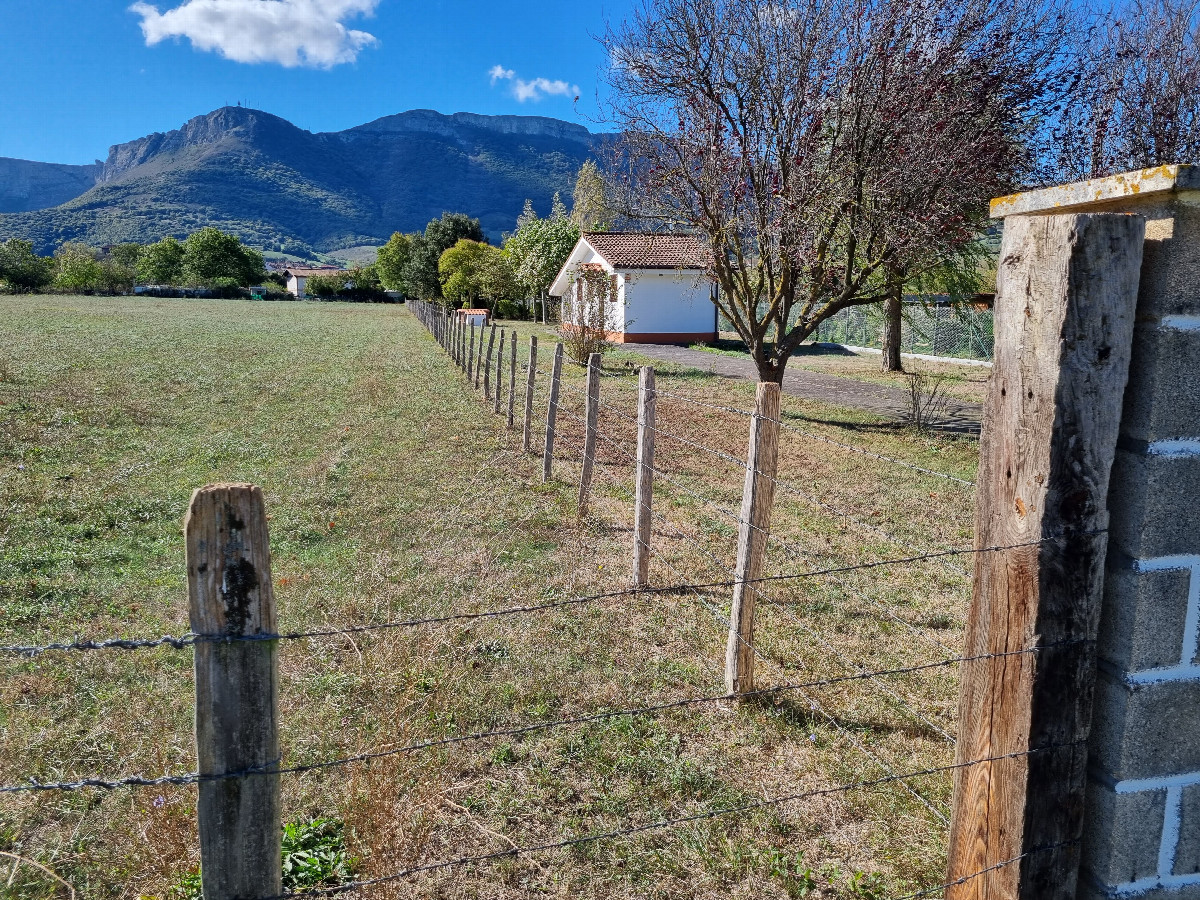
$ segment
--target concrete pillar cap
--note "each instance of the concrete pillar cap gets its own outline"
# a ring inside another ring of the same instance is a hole
[[[1162,199],[1162,195],[1200,191],[1200,167],[1186,164],[1167,165],[999,197],[990,202],[990,216],[999,220],[1011,215],[1083,212],[1096,205],[1125,199],[1143,202],[1149,199]]]

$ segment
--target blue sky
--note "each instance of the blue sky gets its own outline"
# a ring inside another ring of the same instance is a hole
[[[556,0],[423,0],[89,0],[3,0],[4,51],[0,65],[0,156],[79,164],[105,157],[109,145],[176,128],[189,118],[238,101],[281,116],[310,131],[338,130],[408,109],[430,108],[445,112],[542,115],[576,121],[598,131],[596,93],[604,55],[594,39],[609,19],[620,21],[633,0],[607,0],[604,5],[571,4]]]

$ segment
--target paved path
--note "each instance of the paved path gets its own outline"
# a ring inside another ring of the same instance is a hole
[[[903,418],[909,406],[908,392],[901,388],[875,384],[850,378],[808,371],[792,366],[786,370],[782,387],[785,393],[826,403],[865,410],[893,419]],[[750,359],[670,345],[638,344],[626,345],[627,349],[656,360],[673,363],[727,377],[757,381],[756,369]],[[960,402],[951,398],[940,426],[949,430],[978,431],[982,408],[977,404]]]

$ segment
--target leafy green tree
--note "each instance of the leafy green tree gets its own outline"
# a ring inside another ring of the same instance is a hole
[[[420,234],[403,234],[395,231],[386,244],[378,250],[376,266],[382,286],[387,289],[409,293],[404,276],[405,269],[412,251],[414,239],[421,238]]]
[[[511,315],[517,311],[509,308],[520,298],[522,291],[510,256],[505,249],[489,247],[478,276],[479,280],[480,294],[487,299],[491,308],[498,311],[503,310],[505,315]]]
[[[505,247],[515,271],[517,281],[526,296],[543,297],[579,240],[581,232],[579,226],[572,221],[560,199],[556,193],[550,217],[539,219],[528,201],[518,223],[517,231],[506,242]]]
[[[54,284],[56,288],[70,292],[92,292],[100,289],[103,271],[97,257],[97,250],[80,243],[66,242],[55,251],[55,271]]]
[[[326,299],[333,299],[346,290],[348,278],[346,273],[332,273],[327,275],[313,275],[308,277],[305,282],[304,290],[306,294]]]
[[[0,282],[8,290],[19,293],[31,292],[43,289],[54,280],[54,262],[51,258],[41,257],[34,253],[32,241],[14,239],[0,243]]]
[[[608,202],[604,179],[595,161],[587,160],[579,170],[574,188],[571,221],[582,231],[606,231],[612,228],[615,216]]]
[[[361,294],[376,293],[382,293],[384,289],[378,265],[373,264],[353,267],[345,277],[350,290]]]
[[[146,249],[140,244],[132,242],[125,242],[111,248],[106,255],[106,259],[111,260],[116,264],[132,271],[136,269],[141,258]]]
[[[145,247],[137,264],[137,278],[141,283],[159,285],[174,285],[182,282],[185,251],[184,245],[173,237],[168,236],[155,243]]]
[[[442,281],[442,296],[452,304],[473,306],[480,294],[479,283],[479,275],[484,263],[487,245],[477,241],[463,239],[444,252],[439,259],[439,275]]]
[[[135,269],[110,256],[99,260],[100,273],[97,285],[98,290],[108,294],[129,294],[133,292],[136,280]]]
[[[417,297],[428,300],[442,299],[441,281],[438,266],[442,254],[463,239],[485,243],[485,239],[478,219],[473,219],[461,213],[443,213],[442,217],[429,222],[423,235],[414,237],[408,260],[404,268],[404,280],[407,290]]]
[[[183,279],[187,284],[214,285],[221,279],[230,279],[237,285],[248,286],[262,279],[265,275],[263,258],[260,252],[243,246],[237,237],[223,232],[214,227],[206,227],[190,235],[184,243]]]
[[[110,248],[100,260],[101,274],[99,282],[99,289],[110,294],[124,294],[131,293],[136,282],[138,264],[144,252],[144,248],[138,243],[123,243]]]
[[[439,261],[439,273],[443,283],[442,291],[444,298],[452,303],[472,306],[481,305],[494,309],[500,304],[510,302],[518,295],[519,289],[508,255],[502,250],[480,242],[464,239],[443,253]]]

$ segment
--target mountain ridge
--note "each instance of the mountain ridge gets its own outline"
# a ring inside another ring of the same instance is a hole
[[[104,245],[132,239],[144,243],[171,234],[180,237],[202,225],[215,224],[266,250],[304,252],[385,241],[393,231],[414,231],[447,209],[478,216],[490,237],[511,228],[527,197],[540,209],[548,209],[554,191],[569,196],[577,170],[604,138],[579,125],[546,117],[502,116],[410,110],[337,132],[309,132],[274,114],[245,107],[224,107],[186,121],[180,128],[113,145],[103,163],[89,167],[66,167],[26,162],[26,178],[33,187],[0,211],[0,237],[28,237],[45,253],[66,239]],[[0,198],[19,167],[0,158]],[[42,183],[56,203],[41,209],[29,209]],[[81,185],[84,190],[64,200],[58,198]]]

